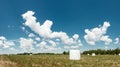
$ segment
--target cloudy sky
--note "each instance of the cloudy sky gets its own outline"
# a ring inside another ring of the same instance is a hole
[[[65,50],[67,51],[71,49],[78,49],[82,51],[86,50],[95,49],[114,49],[119,47],[120,45],[120,34],[119,30],[120,26],[120,1],[118,0],[67,0],[51,0],[18,0],[0,0],[0,54],[7,53],[11,53],[32,52],[54,52],[56,53],[61,52]]]

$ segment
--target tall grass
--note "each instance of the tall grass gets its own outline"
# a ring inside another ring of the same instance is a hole
[[[98,55],[93,57],[93,56],[82,55],[81,58],[81,60],[73,61],[75,60],[69,60],[69,56],[67,55],[31,55],[33,56],[27,55],[10,55],[8,56],[6,55],[2,58],[7,58],[3,60],[8,61],[10,61],[16,63],[16,67],[120,67],[120,56],[110,55]]]

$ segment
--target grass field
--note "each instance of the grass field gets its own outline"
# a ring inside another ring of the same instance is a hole
[[[69,56],[67,55],[31,55],[33,56],[27,55],[8,55],[10,56],[6,55],[2,55],[1,57],[0,55],[0,67],[120,67],[120,56],[114,55],[98,55],[94,57],[92,56],[83,55],[81,56],[81,60],[73,61],[75,60],[69,60]]]

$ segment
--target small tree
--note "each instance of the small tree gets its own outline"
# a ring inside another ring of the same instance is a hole
[[[69,54],[69,52],[64,51],[63,53],[64,55]]]

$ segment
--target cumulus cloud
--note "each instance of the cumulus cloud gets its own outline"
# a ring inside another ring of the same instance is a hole
[[[50,40],[48,41],[54,48],[56,45],[56,43],[54,41]]]
[[[0,40],[7,40],[4,36],[0,36]]]
[[[36,17],[32,16],[34,15],[34,12],[32,11],[28,11],[22,15],[23,19],[25,19],[26,20],[25,25],[27,26],[33,31],[38,34],[40,35],[38,36],[40,36],[47,39],[50,38],[59,38],[64,42],[62,43],[69,44],[72,42],[73,42],[73,40],[69,38],[69,36],[64,32],[52,32],[51,27],[53,23],[52,21],[48,20],[46,20],[41,26],[40,23],[36,21]]]
[[[9,48],[9,49],[13,51],[18,51],[14,48],[13,47]]]
[[[100,38],[102,39],[100,40],[105,42],[105,45],[107,45],[112,42],[112,39],[108,38],[110,37],[106,35],[107,36],[103,36]]]
[[[80,39],[79,39],[77,43],[79,46],[83,46],[83,45]]]
[[[117,38],[119,37],[115,38],[115,40],[114,44],[119,44],[120,42],[119,38]]]
[[[19,28],[23,29],[21,30],[27,34],[29,34],[28,30],[26,30],[25,26],[22,26]],[[24,24],[23,23],[23,25],[24,25]]]
[[[36,45],[40,47],[45,45],[48,44],[44,41],[43,41],[40,43]]]
[[[69,37],[67,34],[67,33],[60,31],[61,32],[52,31],[51,28],[53,24],[53,22],[49,20],[46,20],[43,24],[39,24],[41,23],[36,21],[37,20],[35,16],[34,17],[35,12],[31,11],[27,11],[26,13],[22,14],[23,19],[25,19],[25,21],[24,25],[27,26],[33,31],[37,34],[44,39],[50,39],[48,40],[57,39],[61,39],[58,41],[60,41],[64,44],[68,44],[66,45],[70,44],[68,45],[73,44],[78,44],[74,42],[82,43],[80,42],[82,41],[78,41],[79,37],[79,35],[77,34],[73,35],[73,37]],[[49,41],[49,43],[50,43],[54,46],[57,44],[53,41]]]
[[[56,45],[51,46],[46,44],[48,43],[45,41],[43,41],[41,42],[38,44],[37,43],[37,47],[40,47],[40,50],[48,50],[52,51],[53,50],[57,50],[58,48],[54,46]],[[53,43],[53,41],[49,41],[52,43]]]
[[[22,30],[25,31],[25,27],[21,27]]]
[[[79,36],[78,34],[74,34],[73,37],[75,40],[78,40]]]
[[[20,48],[24,49],[25,50],[33,50],[34,49],[33,46],[33,40],[29,38],[20,38],[19,42],[20,44]]]
[[[58,42],[61,40],[59,39],[54,40]]]
[[[1,39],[0,41],[0,46],[4,45],[3,44],[3,41]]]
[[[11,46],[15,45],[14,42],[10,41],[4,41],[4,46],[3,44],[4,47],[2,48],[9,48]]]
[[[27,11],[26,13],[22,15],[23,19],[27,20],[26,21],[24,25],[28,26],[31,30],[38,34],[42,37],[48,38],[50,33],[51,33],[51,30],[50,30],[52,23],[52,21],[46,20],[44,24],[42,25],[41,26],[39,22],[36,22],[36,17],[32,16],[34,15],[34,12],[32,11]]]
[[[80,47],[77,45],[72,45],[70,46],[64,46],[65,49],[76,49]]]
[[[40,41],[40,38],[38,37],[35,38],[36,41]]]
[[[92,45],[96,45],[94,44],[99,41],[104,41],[106,45],[111,43],[112,42],[112,38],[111,40],[108,35],[105,35],[107,32],[108,27],[110,27],[110,23],[108,22],[104,22],[103,26],[97,27],[94,28],[89,30],[90,29],[85,29],[86,36],[85,34],[84,38],[88,44]]]
[[[65,44],[72,44],[73,42],[73,38],[70,38],[66,33],[61,31],[62,32],[54,32],[51,34],[51,38],[58,38]]]
[[[0,36],[0,46],[2,46],[4,48],[8,48],[15,45],[13,41],[11,41],[7,40],[4,36]]]
[[[31,33],[27,36],[30,37],[34,37],[36,36],[32,33]]]

